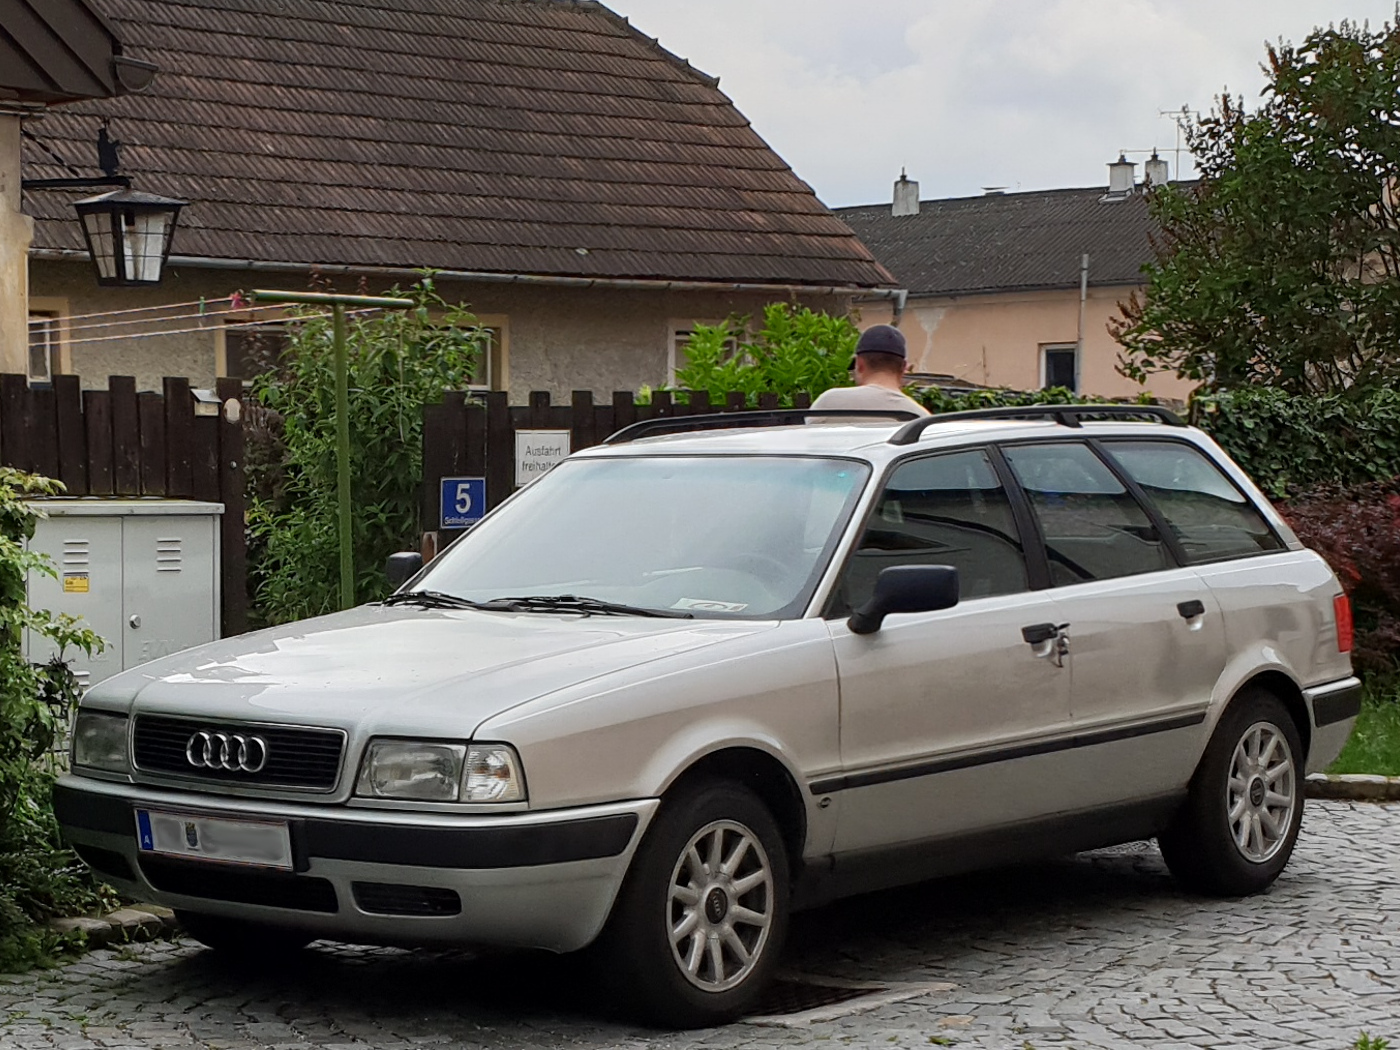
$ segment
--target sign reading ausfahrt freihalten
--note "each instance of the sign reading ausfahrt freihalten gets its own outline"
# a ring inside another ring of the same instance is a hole
[[[543,475],[571,453],[571,434],[569,430],[517,430],[516,435],[516,457],[515,480],[517,486],[523,486]]]

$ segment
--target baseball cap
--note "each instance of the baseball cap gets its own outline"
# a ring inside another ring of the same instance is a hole
[[[856,349],[856,354],[869,353],[880,353],[889,354],[902,358],[907,357],[906,340],[902,333],[891,325],[879,324],[867,329],[860,335]]]

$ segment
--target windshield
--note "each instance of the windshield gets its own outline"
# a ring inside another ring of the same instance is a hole
[[[443,554],[416,586],[479,602],[508,597],[573,595],[644,609],[681,611],[697,616],[783,618],[802,614],[869,474],[868,466],[854,461],[819,458],[738,456],[655,456],[566,461],[518,495]]]

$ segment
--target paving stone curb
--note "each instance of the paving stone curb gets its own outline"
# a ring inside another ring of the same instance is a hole
[[[1312,774],[1307,777],[1305,786],[1306,796],[1312,798],[1375,801],[1400,801],[1400,777],[1354,774]]]
[[[61,933],[81,932],[85,935],[87,948],[98,948],[116,944],[150,941],[165,936],[173,936],[179,929],[172,910],[153,904],[139,904],[111,912],[99,917],[81,917],[52,919],[49,923],[50,928]]]

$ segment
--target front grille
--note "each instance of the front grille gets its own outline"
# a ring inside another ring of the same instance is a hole
[[[449,916],[461,914],[461,901],[457,892],[448,888],[424,886],[355,882],[352,887],[356,903],[362,910],[373,914],[413,916]]]
[[[338,902],[333,885],[327,879],[284,872],[154,856],[142,856],[139,861],[142,873],[151,886],[160,891],[207,899],[325,913],[338,912]]]
[[[134,733],[134,762],[136,769],[204,780],[272,787],[287,787],[308,790],[329,791],[335,788],[346,734],[338,730],[296,728],[208,721],[147,715],[137,715]],[[185,753],[192,735],[199,731],[233,733],[260,737],[267,745],[266,765],[256,773],[192,766]]]

